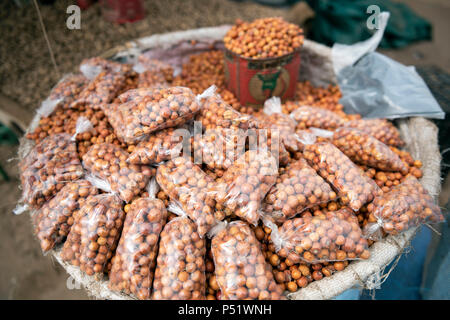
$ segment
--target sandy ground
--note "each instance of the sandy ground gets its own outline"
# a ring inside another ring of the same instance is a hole
[[[8,162],[8,160],[14,157],[17,151],[17,147],[0,146],[0,163],[6,170],[11,177],[11,181],[7,182],[0,180],[0,192],[2,199],[0,206],[0,299],[84,299],[88,298],[82,289],[69,290],[67,286],[68,276],[65,271],[49,258],[42,255],[38,244],[33,235],[28,215],[13,216],[12,211],[20,195],[17,165],[16,161]],[[446,0],[415,0],[405,1],[417,12],[432,22],[434,26],[434,38],[432,42],[414,44],[402,50],[383,50],[380,51],[405,64],[424,65],[436,65],[450,73],[450,61],[448,35],[450,24],[450,3]],[[448,197],[450,193],[448,189],[444,194]],[[0,109],[2,109],[2,102],[0,98]],[[441,203],[447,203],[441,199]]]

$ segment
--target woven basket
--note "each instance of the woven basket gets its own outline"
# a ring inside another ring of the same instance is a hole
[[[358,287],[377,289],[389,273],[385,272],[386,267],[408,247],[418,229],[414,228],[396,236],[389,236],[370,247],[371,259],[351,262],[347,268],[321,280],[313,282],[305,288],[301,289],[296,292],[287,294],[288,299],[331,299],[348,289]],[[432,196],[436,197],[440,192],[440,156],[437,138],[437,128],[433,123],[421,117],[398,120],[398,126],[403,139],[406,143],[406,148],[414,158],[423,161],[423,177],[420,181]],[[180,43],[185,44],[179,54],[193,53],[206,50],[208,46],[202,46],[186,51],[186,43],[191,40],[195,40],[201,43],[215,43],[220,42],[230,26],[197,29],[156,35],[129,42],[106,52],[102,57],[125,61],[129,61],[144,51],[154,51],[157,57],[166,52],[172,52],[180,49]],[[333,71],[330,48],[306,39],[301,51],[301,62],[300,81],[307,80],[317,86],[336,84],[336,78]],[[55,258],[75,280],[81,284],[92,298],[99,299],[133,299],[132,297],[109,290],[107,281],[98,281],[82,272],[79,268],[63,262],[60,257],[61,245],[48,253]],[[33,146],[29,140],[22,139],[19,151],[19,159],[23,158]],[[39,115],[36,115],[27,131],[33,131],[39,122]]]

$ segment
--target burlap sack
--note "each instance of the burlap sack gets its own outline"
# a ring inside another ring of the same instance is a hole
[[[345,269],[321,280],[313,282],[305,288],[301,289],[294,293],[287,294],[289,299],[332,299],[348,289],[356,287],[375,289],[379,287],[389,274],[386,268],[392,261],[406,251],[417,230],[412,229],[397,236],[390,236],[374,244],[370,249],[371,255],[370,259],[363,261],[354,261]],[[406,148],[414,158],[423,161],[423,176],[421,182],[431,195],[436,198],[440,191],[440,157],[437,138],[437,127],[431,122],[422,117],[398,120],[399,129],[406,144]],[[141,52],[148,50],[170,51],[173,47],[186,40],[195,40],[209,42],[220,41],[228,30],[229,26],[212,27],[155,35],[130,42],[122,46],[109,51],[103,56],[124,59],[133,59]],[[331,49],[315,42],[306,40],[301,52],[301,65],[300,80],[310,80],[313,85],[336,84],[336,78],[333,71],[331,57]],[[80,269],[63,262],[60,257],[61,246],[50,253],[65,269],[75,281],[81,284],[93,299],[133,299],[129,296],[113,292],[107,286],[107,281],[97,281],[83,273]],[[20,160],[26,155],[32,146],[30,141],[22,139],[19,154]],[[39,121],[39,115],[35,115],[28,131],[33,131]],[[207,48],[199,46],[201,51]],[[190,52],[195,54],[195,49]]]

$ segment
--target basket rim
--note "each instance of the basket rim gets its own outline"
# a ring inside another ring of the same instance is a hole
[[[370,261],[364,260],[352,261],[347,268],[330,276],[314,282],[294,293],[285,293],[289,299],[329,299],[357,285],[364,285],[369,277],[384,270],[386,266],[394,260],[409,243],[418,229],[414,228],[395,236],[389,236],[371,246],[371,258],[373,253],[380,253],[384,250],[389,256],[384,259],[382,264],[375,267],[370,265]],[[425,182],[432,186],[433,190],[427,188],[430,193],[435,196],[439,193],[440,183],[439,169],[440,155],[437,140],[437,127],[430,121],[422,117],[408,118],[399,120],[399,128],[402,135],[409,134],[417,139],[407,138],[407,147],[413,156],[424,163],[424,176],[420,183]],[[158,44],[167,42],[174,46],[174,38],[181,39],[195,33],[194,39],[206,34],[212,39],[219,40],[230,25],[221,25],[223,26],[187,30],[161,34],[156,34],[149,37],[137,39],[129,42],[124,46],[118,46],[121,50],[116,51],[112,58],[116,57],[131,51],[144,52],[153,48],[158,48]],[[49,252],[52,257],[61,264],[68,274],[81,284],[92,298],[101,299],[134,299],[134,297],[112,291],[107,286],[108,282],[104,280],[98,281],[82,273],[80,269],[63,262],[60,257],[60,247]],[[306,38],[300,51],[308,50],[319,56],[331,59],[331,48],[307,39]],[[32,141],[28,140],[23,137],[20,142],[19,151],[19,159],[23,159],[32,146]],[[322,285],[338,284],[346,283],[333,292],[323,292]],[[421,130],[416,129],[431,128],[431,139],[423,140]],[[31,131],[38,125],[40,117],[37,113],[28,128],[27,132]],[[356,269],[366,270],[370,269],[371,274],[362,277]],[[424,154],[419,149],[426,144],[433,150]],[[29,211],[31,217],[34,211]],[[329,79],[331,84],[334,79]]]

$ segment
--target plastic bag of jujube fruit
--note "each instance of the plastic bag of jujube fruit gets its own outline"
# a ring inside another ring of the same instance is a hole
[[[170,87],[169,83],[167,83],[165,79],[163,74],[159,73],[155,73],[151,71],[145,70],[140,70],[138,80],[138,85],[137,83],[138,88],[148,88],[153,89],[162,88],[166,88]]]
[[[281,102],[280,97],[273,97],[265,101],[264,106],[263,113],[258,117],[259,123],[259,127],[269,129],[279,130],[282,141],[286,149],[291,152],[296,152],[302,150],[302,144],[299,137],[296,134],[296,121],[286,114],[282,113]]]
[[[71,103],[77,98],[83,89],[87,86],[89,82],[87,78],[81,74],[67,74],[54,86],[48,98],[43,101],[37,112],[42,117],[47,117],[59,106],[65,109],[70,108]]]
[[[121,142],[130,145],[134,145],[139,143],[143,141],[147,138],[147,135],[141,134],[135,136],[136,131],[132,128],[139,128],[140,124],[137,118],[129,118],[125,123],[125,117],[132,113],[133,108],[135,108],[135,102],[131,101],[119,104],[115,102],[110,104],[102,105],[101,109],[104,113],[109,123],[113,129],[114,133]],[[128,109],[125,111],[123,110]]]
[[[169,65],[161,61],[147,58],[145,55],[141,55],[138,60],[140,61],[133,66],[133,70],[139,74],[138,81],[138,88],[144,88],[169,87],[169,82],[173,80],[173,68]]]
[[[216,198],[217,203],[226,207],[225,213],[228,211],[251,224],[256,225],[260,217],[259,213],[264,199],[270,188],[276,183],[276,179],[278,175],[278,167],[275,159],[268,151],[250,150],[242,155],[239,159],[237,159],[229,169],[225,171],[221,180],[217,185]]]
[[[125,217],[122,200],[114,194],[106,193],[88,197],[76,216],[75,215],[74,223],[63,247],[61,255],[62,259],[75,266],[77,266],[88,275],[101,279],[110,267],[110,260],[117,246]]]
[[[91,129],[92,125],[86,118],[80,117],[77,122],[75,134],[72,136],[68,134],[64,133],[52,135],[46,138],[34,147],[24,158],[19,165],[21,173],[21,183],[23,191],[22,199],[30,206],[34,208],[38,208],[55,195],[67,182],[79,179],[84,173],[77,151],[75,140],[77,135]]]
[[[399,156],[395,153],[386,145],[369,134],[354,128],[348,127],[341,127],[334,131],[332,143],[351,159],[357,163],[365,165],[385,171],[398,171],[405,174],[409,171],[407,165],[401,160]]]
[[[349,206],[352,210],[357,211],[365,204],[373,200],[378,195],[382,193],[381,189],[377,186],[375,182],[371,179],[344,154],[336,147],[332,144],[327,142],[314,143],[306,146],[303,152],[304,157],[313,168],[329,183],[338,191],[338,195],[342,203]]]
[[[92,185],[88,180],[77,180],[72,182],[68,182],[51,200],[45,203],[33,217],[36,235],[40,242],[41,248],[44,253],[54,248],[54,246],[63,242],[66,238],[74,222],[74,217],[85,202],[89,196],[98,194],[98,189]]]
[[[94,80],[101,72],[110,70],[117,71],[121,69],[124,65],[114,61],[109,60],[99,57],[94,57],[92,58],[85,59],[80,63],[79,69],[85,77],[90,80]]]
[[[290,113],[290,117],[294,119],[297,123],[297,130],[305,129],[311,127],[333,130],[341,126],[345,121],[341,116],[334,112],[323,108],[318,107],[306,106],[301,106]]]
[[[246,223],[242,221],[235,221],[228,224],[225,222],[211,231],[212,237],[213,235],[211,248],[214,260],[216,280],[221,293],[219,299],[226,300],[242,300],[246,299],[261,300],[275,300],[284,299],[282,288],[278,285],[274,279],[270,265],[266,261],[259,242],[254,233]]]
[[[200,112],[195,119],[201,122],[206,132],[205,136],[201,142],[205,150],[204,155],[206,163],[211,169],[225,169],[241,155],[240,151],[245,145],[247,138],[249,145],[266,145],[270,151],[273,147],[276,151],[275,155],[281,164],[287,164],[289,160],[289,154],[283,145],[280,132],[277,130],[266,130],[266,135],[262,135],[256,130],[260,127],[257,119],[251,115],[243,114],[235,110],[223,100],[219,94],[215,93],[216,87],[212,86],[203,94],[202,107]],[[211,139],[215,136],[220,136],[217,143]],[[224,151],[225,146],[229,152]],[[211,155],[219,154],[215,157]]]
[[[173,79],[174,74],[174,70],[172,66],[166,62],[151,58],[145,54],[143,54],[138,57],[138,63],[134,66],[136,67],[144,69],[150,72],[163,74],[164,77],[166,81],[171,82]]]
[[[151,300],[204,300],[206,287],[205,264],[206,245],[205,240],[201,238],[197,231],[196,225],[186,216],[178,206],[172,204],[168,206],[177,209],[173,210],[182,215],[168,222],[164,227],[161,233],[156,267],[153,284]]]
[[[130,142],[143,140],[150,133],[167,128],[181,125],[192,119],[196,113],[200,110],[200,99],[201,95],[197,96],[193,93],[191,89],[184,87],[171,87],[167,88],[156,88],[152,89],[146,88],[129,90],[118,97],[120,103],[116,106],[113,105],[110,112],[105,112],[119,139]],[[103,108],[108,110],[108,106]]]
[[[382,231],[387,234],[397,234],[424,223],[434,223],[444,221],[444,217],[441,212],[440,207],[436,205],[432,198],[417,179],[413,175],[408,175],[402,183],[394,187],[388,192],[375,198],[374,201],[367,206],[369,216],[366,224],[363,229],[366,236],[371,239],[376,240],[380,239],[382,235]]]
[[[69,106],[72,108],[77,108],[80,106],[88,106],[95,109],[100,109],[105,104],[111,103],[115,97],[119,94],[121,90],[125,87],[128,73],[131,71],[131,66],[127,65],[119,65],[115,67],[103,69],[80,93],[75,101]]]
[[[256,119],[250,115],[242,114],[226,103],[216,91],[217,90],[216,86],[212,86],[203,93],[202,98],[202,107],[200,112],[196,118],[197,121],[201,121],[202,125],[205,130],[220,128],[225,129],[240,129],[245,130],[258,128],[258,124]]]
[[[367,239],[364,237],[357,218],[351,210],[345,207],[337,211],[329,211],[321,215],[315,216],[307,216],[290,219],[285,221],[279,228],[274,224],[268,221],[264,221],[272,230],[270,236],[278,254],[296,264],[301,262],[312,263],[366,259],[370,258]]]
[[[357,129],[366,133],[369,134],[387,145],[396,147],[400,147],[404,145],[404,143],[400,137],[400,134],[398,130],[389,120],[383,119],[358,119],[349,121],[343,123],[342,126]]]
[[[267,129],[261,127],[257,130],[248,130],[248,149],[250,150],[265,149],[271,152],[275,158],[278,163],[283,166],[287,165],[291,160],[290,155],[285,146],[283,142],[282,135],[283,134],[280,130],[271,128]]]
[[[197,135],[193,137],[192,145],[192,149],[194,153],[194,159],[203,162],[211,170],[226,170],[234,163],[237,158],[245,152],[246,140],[245,135],[240,135],[238,131],[227,129],[216,128],[207,130],[203,135]]]
[[[92,145],[83,157],[83,165],[87,172],[103,180],[107,180],[110,185],[112,192],[117,192],[121,199],[127,202],[131,201],[134,197],[138,196],[141,190],[144,189],[152,175],[152,171],[148,166],[131,164],[127,162],[129,155],[126,151],[115,145],[106,143]]]
[[[170,159],[176,157],[181,153],[183,145],[183,135],[178,133],[176,128],[168,128],[156,132],[152,134],[150,134],[148,138],[141,142],[135,147],[133,149],[128,159],[129,162],[133,164],[144,164],[146,165],[157,164]]]
[[[215,194],[215,181],[203,171],[188,158],[183,157],[179,157],[161,164],[158,168],[156,176],[157,181],[160,186],[169,196],[173,202],[177,203],[192,220],[196,225],[198,234],[202,237],[217,223],[217,220],[222,220],[224,217],[220,212],[215,210],[216,203],[214,198]]]
[[[265,199],[263,206],[264,213],[272,217],[275,221],[280,222],[291,218],[309,208],[332,201],[336,200],[337,196],[330,186],[315,170],[310,167],[304,159],[300,159],[287,166],[277,179],[277,183],[271,188]]]
[[[109,275],[109,287],[113,290],[119,291],[133,295],[140,299],[150,299],[151,291],[155,268],[159,237],[167,218],[167,212],[164,203],[160,200],[155,198],[157,190],[157,185],[154,178],[149,182],[148,189],[149,196],[145,198],[139,198],[133,201],[130,205],[125,207],[126,216],[122,233],[116,252],[111,261],[112,265]]]

